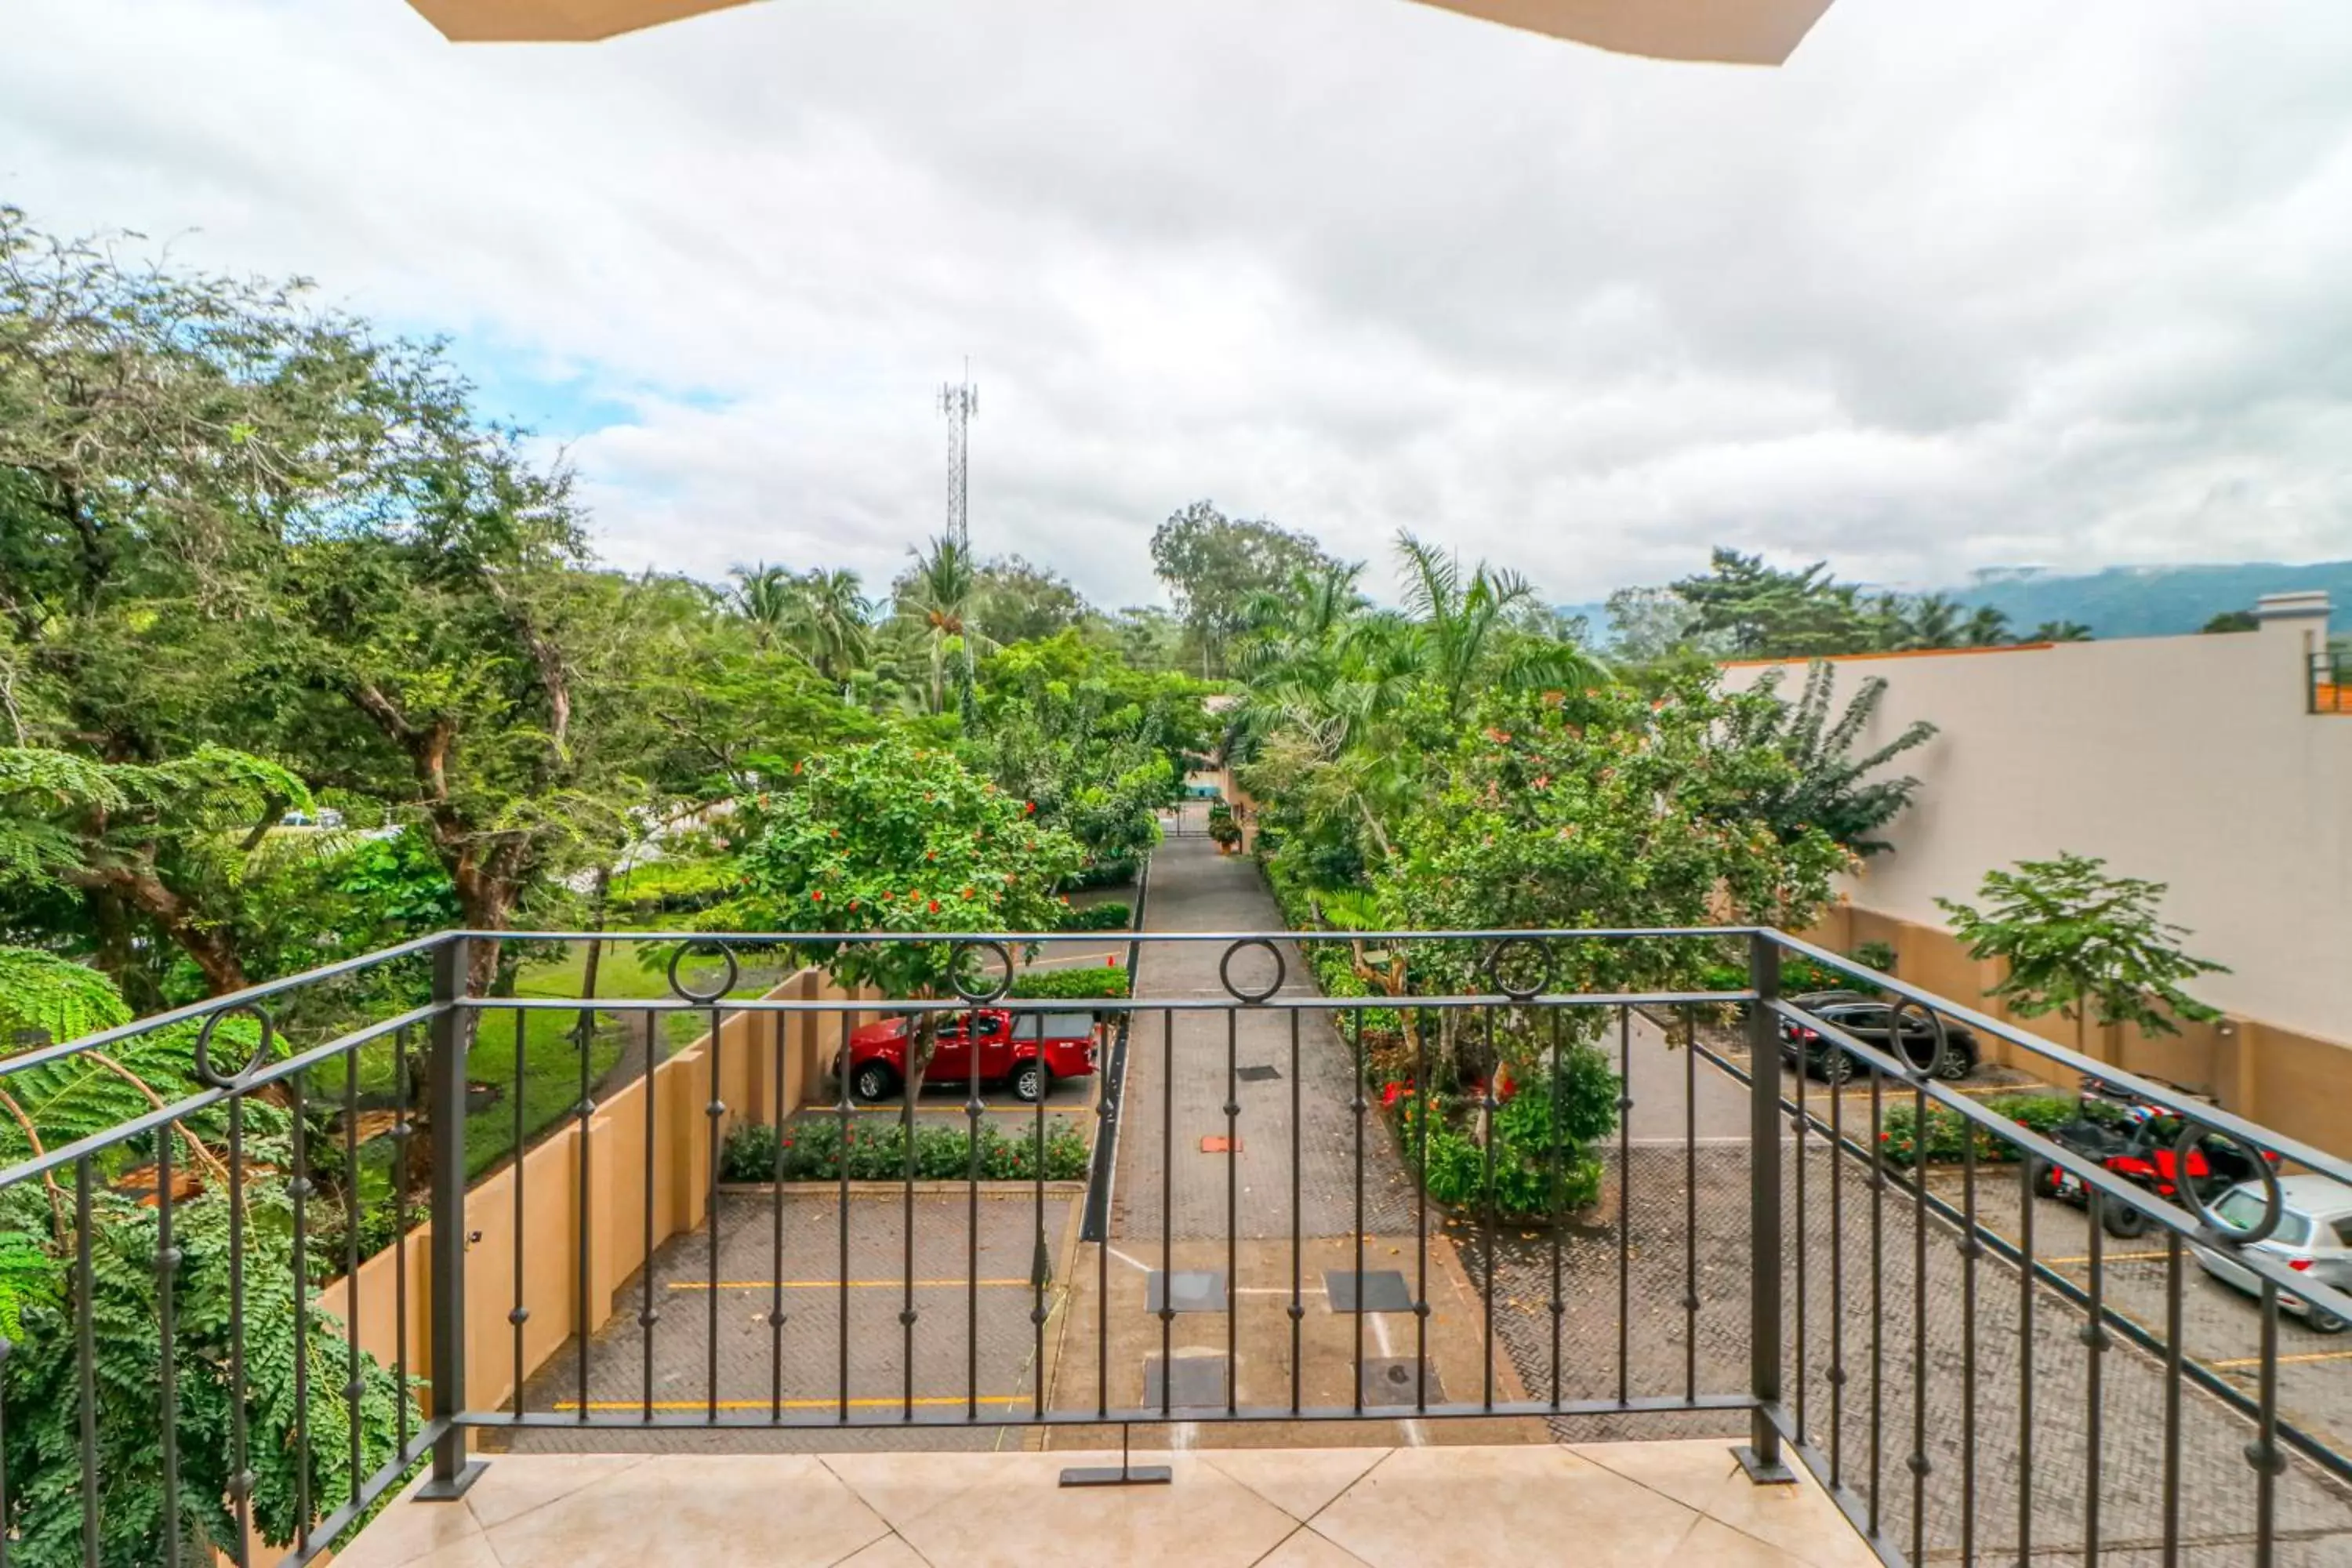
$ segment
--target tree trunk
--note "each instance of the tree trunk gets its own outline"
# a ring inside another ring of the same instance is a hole
[[[600,867],[595,875],[592,901],[591,931],[602,933],[607,921],[611,872],[609,867]],[[583,965],[581,995],[582,1001],[593,1001],[596,995],[603,947],[601,938],[594,938],[588,942]],[[583,1047],[594,1031],[594,1008],[583,1008],[576,1026]]]

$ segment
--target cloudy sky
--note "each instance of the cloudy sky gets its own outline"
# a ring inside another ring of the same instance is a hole
[[[1312,531],[1336,552],[1378,557],[1399,527],[1518,564],[1562,601],[1695,570],[1717,541],[1895,584],[1949,583],[1977,566],[2352,556],[2352,7],[2338,0],[1842,0],[1781,71],[1615,58],[1394,0],[776,0],[597,47],[453,47],[396,0],[11,0],[0,72],[0,193],[52,229],[136,228],[194,265],[313,276],[328,300],[451,343],[488,404],[569,449],[613,560],[716,575],[739,560],[845,563],[886,578],[940,515],[944,435],[935,395],[969,355],[982,393],[972,473],[975,542],[1050,562],[1109,604],[1150,597],[1150,530],[1192,498]]]

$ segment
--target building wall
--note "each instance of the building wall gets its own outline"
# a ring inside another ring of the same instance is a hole
[[[2231,1016],[2171,1038],[2104,1041],[2110,1060],[2216,1096],[2231,1108],[2344,1152],[2352,1145],[2352,1118],[2342,1114],[2352,1076],[2352,994],[2344,962],[2352,952],[2352,717],[2307,712],[2308,651],[2326,643],[2325,602],[2297,595],[2256,632],[1840,659],[1838,704],[1868,676],[1885,677],[1889,689],[1861,745],[1889,741],[1916,718],[1936,722],[1940,733],[1895,765],[1922,780],[1914,805],[1887,832],[1893,851],[1872,858],[1843,889],[1851,904],[1826,932],[1840,947],[1882,939],[1899,948],[1906,977],[1966,1000],[1999,979],[1948,936],[1936,896],[1972,899],[1986,870],[2066,851],[2103,857],[2116,872],[2167,882],[2166,917],[2190,929],[2189,951],[2231,966],[2190,988]],[[2051,1019],[2018,1022],[2072,1046],[2072,1026]],[[1733,665],[1727,682],[1745,688],[1773,666]],[[1784,666],[1783,692],[1793,697],[1805,675],[1801,663]]]
[[[546,1135],[525,1157],[477,1182],[467,1197],[467,1404],[493,1410],[574,1335],[580,1324],[580,1210],[583,1174],[590,1218],[586,1312],[591,1333],[611,1316],[617,1293],[646,1259],[646,1205],[653,1206],[652,1248],[700,1225],[708,1206],[713,1124],[705,1109],[715,1096],[730,1109],[717,1124],[720,1140],[738,1123],[769,1121],[805,1102],[846,1029],[862,1021],[854,995],[811,969],[788,978],[765,999],[835,1000],[846,1005],[840,1014],[735,1014],[653,1069],[651,1116],[645,1077],[601,1099],[589,1122],[584,1158],[576,1120]],[[389,1368],[404,1349],[413,1375],[430,1370],[431,1226],[419,1223],[399,1247],[386,1247],[349,1279],[331,1280],[319,1291],[319,1306],[352,1328],[361,1349]],[[526,1244],[519,1301],[528,1311],[519,1367],[509,1311],[519,1304],[513,1246],[519,1222]],[[402,1249],[405,1252],[405,1310],[402,1312]],[[428,1387],[419,1396],[429,1415],[434,1403]],[[515,1186],[519,1171],[523,1191],[519,1215]]]

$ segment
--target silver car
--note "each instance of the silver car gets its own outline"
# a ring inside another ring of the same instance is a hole
[[[2338,1292],[2352,1296],[2352,1189],[2323,1175],[2294,1175],[2279,1181],[2284,1205],[2278,1226],[2269,1237],[2249,1248],[2332,1287]],[[2257,1180],[2232,1187],[2211,1206],[2216,1216],[2234,1228],[2250,1229],[2261,1223],[2265,1208],[2263,1184]],[[2192,1243],[2198,1264],[2214,1277],[2250,1294],[2260,1294],[2262,1279],[2228,1253]],[[2311,1329],[2328,1334],[2347,1329],[2345,1318],[2283,1292],[2282,1304],[2305,1315]]]

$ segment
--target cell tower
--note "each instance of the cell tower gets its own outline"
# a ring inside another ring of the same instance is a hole
[[[949,425],[947,536],[969,556],[970,547],[968,519],[968,426],[977,412],[977,389],[970,381],[968,360],[961,383],[941,387],[940,406]]]

